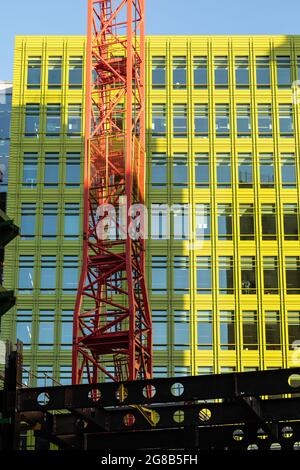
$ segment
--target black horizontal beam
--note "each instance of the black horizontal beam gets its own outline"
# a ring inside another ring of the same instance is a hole
[[[205,376],[194,376],[136,381],[117,383],[101,383],[93,385],[84,385],[17,389],[17,412],[27,411],[48,410],[102,407],[139,404],[148,405],[162,403],[195,402],[196,400],[229,399],[239,397],[288,394],[300,392],[300,368],[291,368],[266,371],[209,375]],[[125,396],[120,391],[120,385],[125,389]],[[150,385],[153,393],[149,395]],[[47,400],[43,398],[46,392]],[[43,403],[39,402],[39,396]],[[126,397],[121,400],[121,396]]]

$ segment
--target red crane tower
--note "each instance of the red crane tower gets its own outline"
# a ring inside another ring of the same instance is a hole
[[[106,377],[115,381],[152,378],[152,328],[145,276],[144,201],[145,173],[145,59],[144,0],[88,0],[88,35],[87,39],[85,161],[84,194],[84,235],[82,268],[74,314],[72,366],[73,372],[73,384],[80,384],[83,379],[93,384]]]

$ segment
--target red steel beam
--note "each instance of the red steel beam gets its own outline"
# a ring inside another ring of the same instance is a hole
[[[72,380],[74,385],[85,381],[96,383],[105,378],[116,381],[152,378],[152,325],[145,276],[145,244],[143,224],[147,215],[143,211],[145,188],[145,32],[144,20],[145,10],[144,0],[88,0],[88,25],[86,71],[86,108],[84,202],[84,231],[82,268],[74,313],[72,362]],[[130,230],[133,224],[137,227],[132,237]],[[113,217],[115,209],[117,220]]]

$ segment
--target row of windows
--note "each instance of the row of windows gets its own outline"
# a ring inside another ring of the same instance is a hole
[[[227,188],[231,186],[233,176],[232,174],[233,166],[237,164],[237,177],[239,188],[252,188],[254,181],[254,163],[252,153],[238,153],[236,157],[232,157],[229,153],[216,153],[216,170],[208,153],[195,153],[194,158],[195,186],[201,188],[206,188],[210,187]],[[153,189],[161,189],[171,185],[175,187],[189,187],[189,159],[187,153],[174,153],[171,159],[167,157],[167,153],[152,153],[151,158],[151,183]],[[297,176],[295,155],[292,153],[282,153],[279,158],[281,176],[276,176],[274,157],[273,153],[260,153],[258,157],[259,171],[258,179],[261,188],[273,188],[276,184],[281,184],[283,188],[296,188]],[[168,163],[172,165],[172,182],[168,181]]]
[[[62,116],[62,109],[61,105],[57,103],[53,104],[48,104],[46,107],[46,113],[45,122],[43,126],[41,118],[40,105],[35,103],[27,103],[25,111],[25,122],[24,133],[25,137],[38,138],[44,134],[48,138],[58,138],[63,131],[68,137],[81,137],[82,117],[82,104],[69,104],[67,111],[67,120],[64,130]]]
[[[189,204],[176,203],[170,208],[165,204],[152,204],[151,209],[151,238],[160,240],[167,239],[172,235],[174,239],[181,240],[192,238],[192,227],[194,227],[194,234],[196,239],[203,240],[209,240],[211,237],[211,227],[212,217],[217,217],[217,235],[219,240],[232,240],[233,238],[235,225],[233,219],[233,209],[231,204],[217,204],[216,214],[212,213],[210,204],[206,203],[196,204],[191,214],[188,205]],[[239,234],[240,240],[252,240],[257,239],[261,235],[262,240],[275,240],[280,231],[277,225],[281,221],[278,217],[275,204],[268,203],[260,205],[260,226],[255,235],[255,213],[253,204],[239,204]],[[283,204],[283,232],[284,240],[299,240],[299,217],[297,204],[290,204]]]
[[[236,289],[235,277],[235,268],[233,256],[218,256],[218,265],[213,265],[211,256],[198,256],[196,259],[196,266],[192,268],[196,275],[196,294],[211,294],[214,292],[219,292],[219,294],[234,294]],[[152,276],[151,288],[152,294],[159,295],[166,295],[168,290],[172,288],[173,294],[180,294],[182,295],[190,293],[190,269],[188,256],[174,256],[170,271],[172,275],[172,286],[169,286],[168,277],[167,256],[152,256]],[[257,294],[257,268],[255,256],[241,256],[239,268],[240,272],[239,279],[241,293],[246,295],[253,294]],[[264,256],[262,262],[263,275],[262,284],[263,282],[262,290],[264,294],[279,294],[279,268],[277,256]],[[285,272],[286,294],[300,294],[300,256],[287,256],[285,259]],[[213,273],[218,272],[218,281],[216,286]]]
[[[234,71],[232,75],[236,88],[248,89],[251,82],[251,70],[248,56],[236,56],[234,60]],[[230,83],[230,65],[227,56],[216,56],[213,60],[213,83],[215,88],[226,89]],[[208,60],[206,56],[193,56],[193,71],[192,86],[196,89],[207,88],[210,82],[208,64]],[[188,84],[187,63],[187,56],[174,56],[172,59],[172,79],[173,89],[186,89]],[[271,67],[271,61],[269,56],[257,56],[256,60],[255,87],[265,89],[271,87],[272,80]],[[279,88],[289,88],[292,84],[292,77],[291,58],[288,56],[276,56],[276,83]],[[152,88],[157,89],[164,89],[166,86],[167,74],[167,62],[165,56],[152,56]],[[297,59],[297,75],[294,80],[300,79],[300,55]]]
[[[53,365],[48,365],[38,365],[35,371],[32,371],[30,365],[24,365],[22,381],[24,385],[42,387],[60,385],[70,385],[72,378],[72,365],[62,364],[59,367],[58,375],[53,372]],[[155,378],[173,376],[178,377],[191,375],[191,366],[173,365],[171,368],[171,365],[153,365],[153,375]],[[213,373],[213,366],[197,366],[197,375],[208,375]],[[235,366],[220,366],[219,370],[214,373],[231,373],[236,371]],[[249,367],[246,366],[242,368],[244,372],[255,371],[259,369],[257,366]],[[87,377],[85,375],[82,383],[88,383]],[[113,366],[107,369],[111,372],[114,372]],[[105,381],[110,381],[109,377],[105,377]]]
[[[238,326],[239,321],[236,317],[234,311],[223,310],[219,311],[218,319],[211,310],[198,310],[196,320],[196,344],[198,350],[212,350],[214,344],[218,343],[221,350],[236,350]],[[191,341],[191,327],[190,312],[186,310],[183,311],[175,310],[172,316],[171,328],[168,327],[167,316],[167,310],[155,310],[152,312],[153,326],[153,340],[154,350],[162,350],[167,351],[169,343],[172,343],[175,350],[190,349]],[[261,324],[258,323],[257,311],[241,311],[242,348],[245,350],[258,350]],[[281,337],[281,320],[279,311],[264,311],[264,338],[266,349],[272,350],[281,349],[282,342]],[[300,311],[289,311],[287,316],[288,332],[288,343],[290,349],[294,349],[295,345],[294,341],[298,340],[300,336]]]
[[[40,350],[51,350],[58,343],[61,350],[70,350],[72,342],[72,333],[73,311],[63,310],[59,322],[55,322],[55,310],[43,310],[39,312],[38,323],[32,321],[32,314],[30,310],[17,310],[16,338],[22,341],[25,351],[35,346]],[[235,349],[238,323],[234,311],[219,310],[218,320],[211,310],[197,310],[196,315],[196,330],[197,338],[196,342],[198,350],[212,350],[217,341],[214,335],[218,335],[220,350],[230,350]],[[175,350],[189,349],[191,342],[191,325],[190,312],[186,310],[176,310],[172,313],[171,328],[168,327],[167,310],[152,310],[153,326],[153,338],[154,350],[162,350],[167,351],[168,346],[171,342]],[[259,332],[260,326],[256,311],[242,311],[241,319],[242,325],[242,342],[244,350],[259,350]],[[264,328],[266,349],[281,349],[281,320],[279,311],[264,311]],[[288,311],[287,315],[288,335],[288,342],[290,350],[294,348],[294,342],[300,337],[300,311]],[[213,326],[218,323],[217,332]]]
[[[208,104],[194,104],[193,129],[189,129],[188,122],[188,108],[187,104],[179,104],[173,104],[173,138],[187,138],[188,134],[193,133],[194,137],[199,138],[207,138],[214,132],[216,136],[218,138],[229,138],[231,131],[230,104],[216,104],[214,117],[215,125],[214,131],[210,129],[210,119],[211,111]],[[256,115],[257,129],[255,130],[252,125],[252,117],[250,104],[236,104],[236,134],[238,138],[251,138],[253,133],[257,134],[260,138],[273,138],[273,123],[274,117],[272,111],[272,104],[258,104]],[[167,136],[167,105],[154,103],[152,106],[152,137],[157,138],[162,138]],[[278,109],[279,131],[280,137],[287,138],[292,138],[294,135],[294,126],[293,109],[292,104],[279,104]]]
[[[33,188],[43,181],[44,187],[47,188],[58,186],[59,183],[64,183],[66,187],[75,187],[80,185],[81,174],[81,154],[73,152],[72,153],[68,153],[64,159],[60,158],[59,152],[46,152],[43,158],[36,152],[24,153],[23,164],[23,169],[22,184],[24,187]],[[38,175],[38,166],[39,162],[43,162],[43,175]],[[64,171],[62,181],[60,178],[60,165],[64,162]]]
[[[48,59],[47,82],[48,89],[59,89],[63,86],[64,82],[63,69],[64,65],[62,56],[50,56]],[[82,88],[83,74],[83,56],[74,56],[68,58],[68,83],[69,89],[75,89]],[[28,58],[27,75],[27,89],[41,89],[42,71],[42,56],[32,56]]]
[[[62,215],[58,213],[58,203],[44,203],[42,210],[42,221],[41,234],[44,239],[55,239],[58,234],[58,229],[59,223],[63,221],[63,235],[65,239],[78,239],[79,233],[79,221],[80,217],[79,213],[80,203],[65,203],[64,207],[64,211]],[[24,240],[33,239],[35,236],[37,228],[36,218],[37,214],[36,209],[36,203],[23,203],[21,207],[21,238]]]
[[[37,287],[39,281],[40,294],[55,294],[58,288],[62,288],[62,291],[68,294],[74,294],[77,292],[78,282],[78,256],[66,255],[63,258],[61,279],[58,279],[57,260],[55,255],[42,255],[40,260],[39,271],[39,277],[37,272],[34,268],[34,256],[21,255],[19,259],[19,266],[18,289],[19,294],[25,294],[32,295],[32,293]]]

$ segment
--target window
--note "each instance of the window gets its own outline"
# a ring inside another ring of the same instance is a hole
[[[152,57],[152,88],[161,89],[165,88],[166,84],[166,58],[163,56],[159,56],[155,57]]]
[[[252,294],[256,294],[256,274],[255,257],[253,256],[242,256],[241,259],[241,278],[242,294],[246,294],[247,295]]]
[[[213,332],[212,311],[210,310],[197,310],[197,344],[198,350],[212,350],[213,344]]]
[[[68,107],[68,119],[67,130],[68,128],[67,135],[69,137],[80,137],[81,131],[82,109],[81,104],[69,104]]]
[[[184,56],[176,56],[178,57],[173,57],[173,88],[176,89],[184,89],[186,88],[187,80],[187,70],[186,57]]]
[[[275,240],[277,231],[276,228],[276,217],[275,204],[262,204],[261,208],[262,212],[262,239],[265,240]]]
[[[166,105],[164,104],[153,104],[152,107],[152,137],[155,138],[162,138],[166,137]]]
[[[1,84],[2,88],[0,90],[0,140],[1,144],[4,144],[6,140],[10,139],[10,128],[12,108],[12,85]],[[5,139],[4,141],[1,139]]]
[[[79,233],[79,217],[80,219],[79,213],[80,205],[77,203],[66,203],[65,206],[64,229],[64,238],[67,239],[78,239]]]
[[[221,256],[223,257],[219,257],[219,293],[222,294],[233,294],[233,257],[231,256]]]
[[[190,375],[190,366],[176,366],[175,364],[174,369],[174,376],[177,377],[184,377]]]
[[[287,240],[298,240],[299,236],[298,219],[299,215],[298,212],[298,208],[297,204],[283,204],[284,227],[284,239]]]
[[[54,310],[46,311],[40,311],[39,324],[39,335],[38,348],[41,350],[49,350],[53,349],[54,343]]]
[[[265,327],[266,349],[269,350],[280,350],[281,346],[280,323],[280,313],[277,311],[265,311]]]
[[[253,166],[252,155],[248,153],[239,153],[238,156],[238,172],[239,184],[239,188],[251,188],[253,185]]]
[[[293,137],[294,136],[294,132],[293,115],[292,105],[286,104],[280,104],[279,107],[279,121],[280,137],[287,138]]]
[[[240,240],[254,240],[254,219],[253,204],[241,204],[240,207]]]
[[[59,167],[59,154],[57,153],[46,153],[45,158],[44,182],[44,184],[46,188],[50,188],[58,185]]]
[[[295,188],[296,186],[297,179],[296,178],[296,166],[295,155],[293,154],[281,154],[280,158],[281,164],[281,172],[282,188]]]
[[[29,57],[28,59],[28,63],[27,84],[27,88],[30,89],[40,89],[41,83],[41,57],[39,56],[37,57]]]
[[[235,350],[235,320],[234,311],[220,311],[220,350]]]
[[[208,105],[206,104],[195,104],[194,107],[194,133],[195,137],[200,138],[208,138],[209,132],[209,124],[208,109]]]
[[[62,57],[49,57],[48,66],[48,89],[60,89],[62,85]]]
[[[16,335],[16,340],[22,341],[24,350],[28,350],[31,349],[32,345],[32,311],[30,310],[17,310],[17,314]]]
[[[175,240],[179,240],[188,239],[189,233],[189,204],[173,204],[172,208],[173,216],[173,234]]]
[[[288,316],[287,314],[288,320],[288,331],[289,345],[289,349],[294,349],[295,345],[293,344],[295,341],[299,341],[300,337],[300,311],[288,311]]]
[[[291,60],[289,56],[278,56],[276,57],[277,65],[277,83],[279,88],[287,88],[291,87]]]
[[[63,310],[61,316],[61,320],[59,323],[61,330],[60,342],[60,346],[62,350],[71,350],[72,348],[73,334],[73,314],[74,314],[73,310]]]
[[[167,293],[167,256],[152,256],[152,293],[156,295],[160,294],[163,295]]]
[[[56,203],[44,203],[43,208],[43,228],[42,237],[48,239],[52,239],[56,238],[57,234],[58,212],[58,204]]]
[[[55,290],[56,286],[56,256],[41,256],[41,277],[40,290],[41,294],[53,294]]]
[[[199,366],[197,370],[197,375],[209,375],[213,374],[213,367],[207,366]]]
[[[196,219],[196,223],[195,227],[196,231],[196,239],[204,240],[208,240],[210,239],[211,231],[211,215],[210,204],[196,204],[195,209]]]
[[[286,288],[287,294],[298,295],[299,295],[300,291],[300,257],[298,256],[286,256],[285,259],[286,286]]]
[[[189,294],[189,256],[174,256],[174,269],[173,273],[174,279],[174,294]]]
[[[231,204],[218,204],[218,239],[221,240],[232,240],[232,208]]]
[[[236,88],[249,88],[249,60],[248,56],[237,56],[235,59],[235,70]]]
[[[82,77],[83,61],[82,57],[70,57],[69,60],[69,88],[74,89],[83,87],[82,86]]]
[[[80,185],[81,175],[80,160],[81,156],[80,153],[67,153],[66,164],[66,186],[71,187],[75,187]]]
[[[209,256],[203,256],[205,257],[200,256],[202,257],[197,257],[196,265],[197,273],[196,271],[197,281],[197,294],[211,294],[212,290],[212,284],[211,261],[211,257]]]
[[[257,87],[260,88],[270,88],[270,58],[267,56],[256,57],[256,79]]]
[[[45,365],[41,366],[37,366],[37,382],[36,386],[39,387],[46,387],[53,386],[53,366],[51,365]],[[45,404],[48,400],[45,396]]]
[[[153,333],[153,349],[156,350],[166,351],[168,342],[167,337],[167,310],[152,310]]]
[[[37,181],[38,159],[38,153],[24,153],[23,168],[23,186],[32,188],[36,187]]]
[[[153,377],[158,378],[165,378],[169,375],[168,374],[167,366],[159,365],[154,365],[153,368]]]
[[[25,137],[34,137],[38,138],[39,136],[40,124],[40,105],[38,104],[28,104],[26,105],[25,116]]]
[[[216,107],[216,137],[221,138],[228,138],[230,133],[230,129],[229,110],[229,105],[225,104],[217,104]]]
[[[152,153],[152,188],[154,189],[158,189],[165,188],[167,184],[167,158],[165,153]]]
[[[237,369],[233,366],[222,366],[220,367],[220,371],[221,375],[223,373],[234,373],[236,370]]]
[[[208,153],[196,153],[195,156],[195,183],[197,188],[208,188],[210,183],[210,176],[209,157]]]
[[[231,157],[229,153],[217,153],[217,184],[218,188],[226,188],[231,187]]]
[[[188,185],[188,173],[187,154],[185,153],[177,153],[173,155],[173,186],[176,187],[187,187]]]
[[[74,294],[77,292],[78,282],[78,256],[75,256],[65,255],[63,259],[63,283],[62,287],[64,292],[68,294]]]
[[[190,320],[189,315],[189,311],[186,310],[182,311],[175,310],[174,313],[174,350],[186,350],[190,348],[190,336],[189,332],[190,328],[189,322]]]
[[[36,204],[34,203],[24,203],[22,204],[21,213],[21,239],[24,240],[33,239],[35,235],[36,212]]]
[[[60,376],[59,381],[61,385],[71,385],[72,383],[72,366],[70,365],[61,365],[60,368]]]
[[[30,385],[31,379],[30,381],[31,377],[30,365],[25,365],[27,364],[23,365],[22,374],[22,384],[28,387]],[[25,448],[24,450],[26,450]]]
[[[258,350],[258,332],[257,315],[257,311],[242,311],[242,323],[243,345],[243,350]]]
[[[46,137],[58,137],[61,131],[61,109],[60,104],[49,104],[47,105],[46,126]]]
[[[207,57],[203,56],[195,56],[193,59],[193,66],[194,84],[194,88],[207,88],[208,81],[207,64]]]
[[[169,212],[167,204],[151,204],[151,238],[155,240],[164,239],[169,239]]]
[[[270,104],[258,104],[258,137],[263,138],[272,138],[272,108]]]
[[[218,57],[214,57],[214,67],[215,87],[218,88],[227,88],[228,86],[228,60],[227,56],[222,56]]]
[[[19,294],[32,294],[34,286],[34,256],[29,256],[21,255],[19,259],[19,277],[18,288]]]
[[[237,111],[237,137],[240,138],[250,138],[251,136],[251,120],[250,105],[248,104],[237,104],[236,113]]]
[[[187,136],[187,105],[185,104],[174,104],[173,107],[173,134],[174,138],[186,138]]]
[[[277,257],[263,257],[263,261],[264,281],[264,293],[267,294],[278,294],[278,266]]]
[[[270,154],[264,153],[259,155],[260,171],[260,184],[261,188],[273,188],[274,186],[275,177],[274,168],[274,159],[273,154]]]

